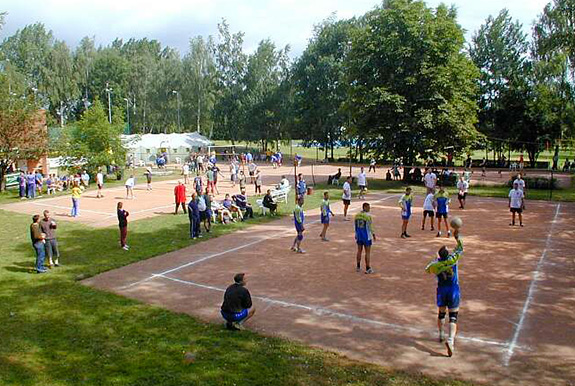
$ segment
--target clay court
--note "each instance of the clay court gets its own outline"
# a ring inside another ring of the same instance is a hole
[[[276,335],[342,353],[352,358],[394,368],[420,372],[437,377],[452,377],[497,384],[570,384],[575,378],[575,270],[573,247],[575,232],[575,204],[528,201],[524,219],[526,228],[510,227],[506,200],[470,197],[465,211],[452,209],[451,214],[462,217],[465,252],[460,262],[460,280],[462,297],[455,357],[446,358],[444,346],[437,342],[435,295],[436,279],[423,270],[443,243],[453,249],[454,238],[436,238],[434,232],[420,230],[421,213],[417,208],[410,224],[411,239],[400,239],[400,218],[396,195],[372,193],[367,198],[371,202],[377,240],[372,251],[373,276],[355,272],[355,248],[353,222],[342,221],[340,202],[335,199],[332,208],[336,214],[329,231],[330,242],[320,242],[319,210],[309,210],[306,214],[306,238],[302,244],[307,254],[295,254],[289,250],[294,234],[292,219],[286,218],[256,226],[103,274],[85,281],[89,285],[216,323],[222,323],[219,311],[224,291],[236,272],[246,272],[257,313],[245,327],[269,335]],[[417,197],[414,206],[420,208],[424,198]],[[351,206],[356,213],[361,203],[356,200]]]

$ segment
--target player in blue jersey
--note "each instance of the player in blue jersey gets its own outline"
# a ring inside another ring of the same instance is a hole
[[[459,230],[455,229],[454,234],[457,244],[453,252],[449,253],[448,249],[443,245],[438,252],[438,258],[429,263],[425,269],[427,273],[435,274],[437,278],[437,297],[439,341],[445,343],[447,350],[448,356],[452,357],[454,350],[454,342],[457,329],[457,321],[460,302],[460,291],[458,279],[458,262],[463,253],[463,245]],[[448,312],[449,318],[449,332],[446,340],[444,333],[445,318]]]
[[[329,192],[325,191],[323,195],[324,199],[322,200],[321,207],[321,222],[323,226],[322,232],[320,234],[320,238],[324,241],[330,241],[326,236],[327,230],[329,226],[330,222],[330,217],[335,215],[330,209],[329,202]]]
[[[411,216],[411,212],[413,197],[411,194],[412,189],[409,187],[407,187],[404,196],[403,194],[398,203],[401,208],[401,217],[403,221],[402,225],[402,229],[401,238],[406,238],[411,237],[407,232],[407,227]]]
[[[438,232],[436,237],[441,237],[442,234],[441,229],[442,218],[447,232],[447,237],[451,237],[451,232],[449,228],[448,220],[449,206],[450,201],[449,194],[442,186],[439,187],[439,191],[435,194],[434,199],[435,203]]]
[[[305,218],[303,208],[304,201],[303,197],[298,197],[297,204],[293,212],[294,216],[294,223],[297,234],[292,245],[291,250],[300,253],[305,253],[305,251],[301,249],[301,242],[303,239],[303,233],[305,230],[304,224]]]
[[[374,271],[371,267],[370,262],[370,254],[372,242],[376,240],[376,236],[372,228],[372,218],[370,214],[370,203],[363,203],[362,211],[355,216],[355,235],[357,246],[357,251],[356,260],[357,264],[356,271],[361,272],[361,262],[362,252],[365,248],[365,259],[366,269],[365,273],[368,274],[374,273]]]

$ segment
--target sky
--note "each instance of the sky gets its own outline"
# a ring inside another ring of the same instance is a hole
[[[143,38],[156,39],[163,44],[176,48],[183,54],[187,53],[189,38],[199,35],[217,35],[217,24],[225,17],[232,32],[241,31],[245,33],[245,52],[252,52],[261,40],[269,38],[280,48],[290,44],[292,57],[299,57],[313,33],[313,27],[334,13],[338,19],[360,16],[380,3],[375,0],[155,0],[0,0],[0,12],[7,11],[6,25],[0,35],[1,40],[29,24],[41,21],[56,37],[74,48],[84,36],[95,37],[97,45],[107,45],[116,38]],[[489,15],[496,15],[504,7],[509,9],[511,16],[522,23],[526,33],[530,34],[530,27],[549,0],[450,0],[444,2],[457,7],[459,24],[467,31],[468,40]],[[428,0],[427,4],[433,8],[442,1]]]

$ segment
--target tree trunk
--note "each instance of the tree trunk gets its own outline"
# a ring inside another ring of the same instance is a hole
[[[8,166],[3,163],[1,163],[0,166],[0,192],[4,191],[6,189],[5,186],[6,182],[5,179],[6,173]]]

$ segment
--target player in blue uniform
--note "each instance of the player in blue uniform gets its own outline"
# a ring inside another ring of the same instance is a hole
[[[322,232],[320,234],[320,238],[324,241],[330,241],[326,236],[327,230],[329,226],[330,222],[330,216],[334,216],[334,214],[331,210],[329,204],[329,192],[325,191],[323,195],[324,198],[321,204],[321,222],[323,226]]]
[[[436,205],[436,214],[438,230],[437,237],[441,237],[442,234],[441,229],[442,218],[447,232],[447,237],[451,237],[451,233],[447,219],[448,219],[449,205],[450,201],[449,194],[443,187],[439,187],[439,191],[435,194],[434,198]]]
[[[404,195],[400,198],[399,202],[398,202],[401,208],[401,216],[403,221],[402,225],[402,229],[401,238],[407,238],[411,237],[407,232],[407,227],[411,216],[411,212],[413,197],[411,194],[412,189],[409,187],[407,187]]]
[[[370,262],[370,253],[372,242],[376,240],[376,236],[372,229],[372,218],[369,213],[370,209],[370,203],[363,203],[362,211],[355,216],[355,235],[357,246],[357,251],[356,260],[357,264],[356,271],[361,272],[361,262],[362,250],[365,249],[365,259],[366,269],[365,273],[368,274],[374,273],[374,271],[371,267]]]
[[[291,250],[300,253],[305,253],[305,251],[301,249],[301,242],[303,239],[303,233],[305,229],[304,225],[305,217],[303,209],[304,200],[303,197],[299,197],[295,208],[293,212],[294,216],[294,223],[297,234],[292,245]]]
[[[458,279],[458,262],[463,253],[463,243],[459,234],[459,230],[455,228],[454,235],[457,241],[456,247],[451,254],[444,245],[438,252],[438,258],[429,263],[425,269],[427,273],[435,274],[437,278],[437,297],[439,341],[445,343],[447,350],[448,356],[452,357],[454,350],[454,341],[457,330],[457,321],[460,302],[460,291]],[[445,339],[444,331],[445,319],[447,312],[449,313],[449,333],[447,339]]]

